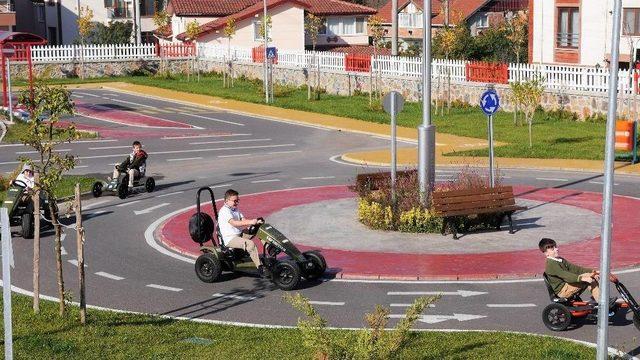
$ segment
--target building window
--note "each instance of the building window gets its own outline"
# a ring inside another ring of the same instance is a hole
[[[44,6],[42,6],[38,5],[36,8],[38,22],[43,23],[45,22],[45,10]]]
[[[254,38],[255,41],[263,41],[264,39],[260,31],[261,26],[262,22],[261,20],[257,20],[253,22]],[[270,40],[271,38],[271,28],[270,26],[267,30],[267,35]]]
[[[480,14],[475,22],[476,28],[488,28],[489,26],[489,18],[488,14]]]
[[[330,17],[327,21],[327,27],[329,35],[347,35],[364,34],[366,26],[365,25],[365,17],[343,17],[345,18]]]
[[[140,0],[140,6],[141,10],[140,15],[143,16],[153,16],[155,13],[155,11],[157,8],[160,12],[162,9],[162,2],[161,2],[157,0]]]
[[[571,7],[563,7],[558,9],[557,43],[556,43],[557,47],[564,48],[578,48],[580,32],[579,31],[579,8]]]
[[[623,34],[626,35],[640,36],[640,8],[624,8],[623,29]]]
[[[357,17],[356,20],[356,34],[364,34],[365,32],[365,18],[363,17]]]
[[[322,24],[319,29],[318,32],[319,35],[326,35],[327,33],[327,22],[326,18],[324,18]]]

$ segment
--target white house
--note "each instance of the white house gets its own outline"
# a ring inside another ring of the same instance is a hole
[[[598,65],[604,66],[611,59],[611,46],[613,2],[598,0],[530,0],[529,9],[530,36],[529,41],[529,61],[533,63],[556,63],[561,64]],[[627,68],[629,61],[640,60],[640,0],[622,0],[623,10],[623,19],[620,46],[620,55],[621,67]]]

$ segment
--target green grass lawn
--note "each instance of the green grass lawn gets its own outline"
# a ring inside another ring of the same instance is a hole
[[[495,140],[510,144],[496,149],[496,156],[508,157],[593,159],[604,159],[605,126],[603,123],[581,122],[566,120],[540,112],[536,114],[533,127],[533,147],[529,147],[527,126],[514,126],[512,113],[501,111],[494,118]],[[374,109],[369,108],[369,95],[358,95],[350,97],[325,94],[317,101],[307,101],[307,88],[276,87],[276,96],[274,106],[352,118],[379,123],[389,123],[389,116],[378,106]],[[255,103],[264,103],[261,81],[236,80],[234,88],[223,88],[221,76],[214,75],[205,75],[198,83],[193,76],[189,82],[185,76],[179,76],[172,79],[157,77],[135,76],[99,79],[103,81],[123,81],[131,83],[187,92],[214,96]],[[439,132],[485,139],[487,135],[487,120],[478,107],[452,108],[450,115],[434,115],[433,120]],[[422,108],[420,103],[408,102],[397,119],[400,126],[417,127],[422,121]],[[464,151],[451,155],[488,156],[488,150]],[[51,80],[51,83],[67,84],[80,81],[77,79]]]
[[[28,124],[19,120],[15,120],[14,124],[8,125],[7,133],[1,142],[5,143],[19,143],[22,135],[27,132],[29,128]],[[98,134],[93,132],[79,131],[78,133],[81,139],[92,138],[97,138]],[[54,128],[54,138],[56,138],[56,134],[60,131]]]
[[[301,333],[296,329],[264,329],[206,324],[139,315],[117,313],[88,309],[87,325],[83,327],[79,323],[78,309],[74,307],[64,319],[57,315],[57,304],[47,301],[41,302],[41,314],[34,315],[31,308],[31,298],[19,295],[13,295],[14,353],[17,359],[226,359],[312,359],[303,346]],[[401,359],[578,359],[591,359],[595,357],[594,349],[566,341],[551,338],[494,332],[490,333],[458,333],[420,332],[413,335],[405,349],[396,355]],[[335,331],[334,336],[354,336],[352,331]],[[206,343],[195,344],[187,339],[207,339]]]

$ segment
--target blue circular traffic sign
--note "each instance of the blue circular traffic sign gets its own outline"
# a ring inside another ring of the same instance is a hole
[[[488,116],[495,114],[498,110],[500,106],[500,100],[498,95],[495,90],[490,89],[486,91],[481,95],[480,100],[480,106],[483,112]]]

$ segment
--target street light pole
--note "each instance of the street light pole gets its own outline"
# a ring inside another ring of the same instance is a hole
[[[392,56],[398,56],[398,0],[392,0],[392,30],[391,34],[392,40],[392,46],[391,50]]]
[[[134,14],[133,12],[134,20],[134,26],[136,39],[136,43],[137,45],[141,44],[141,29],[140,8],[140,0],[133,0]]]
[[[610,268],[610,254],[612,231],[611,219],[612,215],[612,203],[614,172],[615,148],[615,131],[617,112],[617,102],[619,59],[619,51],[621,31],[621,0],[614,0],[611,57],[609,79],[609,93],[604,170],[603,203],[601,237],[600,284],[600,297],[598,301],[600,308],[598,312],[597,347],[597,359],[602,360],[608,359],[608,308],[610,288],[609,280]]]
[[[265,102],[269,104],[269,89],[268,78],[267,55],[268,40],[267,17],[267,1],[263,0],[263,19],[262,21],[264,33],[263,34],[264,46],[264,50],[263,57],[264,55],[263,67],[264,67],[263,71],[265,98]]]
[[[422,92],[423,114],[423,122],[418,128],[418,168],[420,197],[423,204],[425,203],[434,186],[435,178],[435,127],[431,122],[431,15],[431,1],[424,1],[423,12],[423,46],[422,69]]]

